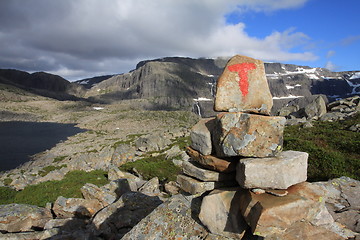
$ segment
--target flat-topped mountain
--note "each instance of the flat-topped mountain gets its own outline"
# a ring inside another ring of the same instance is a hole
[[[63,78],[59,76],[48,73],[42,72],[36,72],[31,74],[26,72],[12,69],[0,69],[0,83],[13,86],[32,93],[43,96],[48,97],[54,98],[60,100],[76,100],[84,94],[84,89],[80,84],[72,83]]]

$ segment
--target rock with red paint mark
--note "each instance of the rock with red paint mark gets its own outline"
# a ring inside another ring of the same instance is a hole
[[[231,113],[221,113],[216,116],[216,126],[213,135],[213,141],[215,148],[217,157],[245,156],[243,157],[269,157],[274,156],[282,150],[283,140],[283,131],[286,120],[284,117],[276,117],[236,112]]]
[[[268,84],[265,73],[263,61],[243,56],[237,55],[229,60],[217,82],[217,90],[214,109],[216,111],[244,112],[266,114],[264,115],[269,115],[273,104],[272,96]]]
[[[295,184],[306,181],[307,177],[307,167],[308,153],[296,151],[284,151],[274,157],[260,158],[242,158],[237,166],[236,178],[241,187],[246,188],[278,189],[286,189]]]

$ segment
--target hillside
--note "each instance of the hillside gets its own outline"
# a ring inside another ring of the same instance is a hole
[[[12,86],[37,95],[48,97],[60,100],[78,100],[84,93],[84,88],[80,85],[70,82],[59,76],[43,72],[36,72],[31,74],[26,72],[12,69],[0,69],[0,83]]]

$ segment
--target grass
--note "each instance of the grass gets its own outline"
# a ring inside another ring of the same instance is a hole
[[[161,182],[176,181],[176,177],[180,172],[181,169],[175,165],[174,165],[172,161],[166,159],[164,154],[153,157],[146,157],[138,160],[134,162],[129,162],[121,166],[120,169],[124,171],[132,172],[133,167],[134,168],[139,171],[139,172],[144,178],[148,180],[154,177],[158,177]]]
[[[67,158],[69,156],[58,156],[54,158],[53,162],[56,163],[56,162],[60,162]]]
[[[8,187],[0,187],[0,205],[5,204],[13,203],[13,201],[17,192],[15,190]]]
[[[57,181],[49,181],[34,185],[27,186],[24,190],[18,192],[14,190],[7,187],[0,187],[0,204],[16,203],[27,204],[35,205],[43,207],[45,206],[47,202],[55,202],[58,196],[62,196],[68,198],[80,198],[82,197],[80,189],[85,183],[92,183],[98,186],[106,185],[108,182],[105,171],[100,170],[96,170],[89,172],[81,171],[77,170],[69,172],[65,176],[63,180]]]
[[[126,136],[126,140],[122,140],[115,142],[112,146],[115,150],[119,145],[126,144],[130,145],[135,145],[134,141],[139,137],[145,134],[130,134]]]
[[[60,169],[64,167],[68,167],[66,166],[68,165],[64,164],[60,166],[54,166],[50,165],[45,167],[41,170],[38,173],[38,175],[42,177],[46,176],[49,172]]]
[[[284,135],[284,150],[294,150],[308,152],[309,154],[308,165],[308,181],[322,181],[342,176],[347,176],[355,179],[360,180],[360,133],[354,132],[348,130],[351,125],[360,122],[360,114],[357,114],[355,117],[344,121],[334,122],[315,122],[313,128],[301,128],[298,126],[289,126],[285,128]]]
[[[13,180],[10,178],[5,178],[4,181],[3,180],[5,186],[7,186],[11,184]]]
[[[172,144],[160,151],[148,152],[145,157],[134,162],[130,162],[126,163],[120,167],[121,170],[131,172],[134,167],[144,178],[148,180],[154,177],[158,177],[161,182],[176,181],[176,177],[181,171],[181,169],[172,163],[171,159],[166,159],[164,152],[168,150],[172,147],[176,145],[182,150],[185,150],[186,146],[190,146],[190,137],[179,137],[174,140]],[[155,153],[160,154],[156,156],[150,156]],[[172,158],[174,159],[178,159],[181,157],[179,156]]]

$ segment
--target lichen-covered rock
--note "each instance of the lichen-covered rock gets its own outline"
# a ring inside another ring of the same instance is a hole
[[[216,188],[231,186],[235,186],[237,185],[236,181],[229,181],[213,182],[215,181],[208,182],[204,182],[185,175],[178,175],[177,178],[177,182],[182,190],[193,195],[204,193],[204,192],[213,190]]]
[[[108,239],[119,239],[142,219],[152,212],[156,207],[163,202],[157,197],[152,196],[148,196],[142,193],[138,192],[127,192],[120,197],[120,199],[98,212],[95,216],[92,221],[93,232],[97,235],[101,235],[106,237]]]
[[[355,180],[347,177],[342,177],[323,182],[316,182],[315,184],[319,186],[325,190],[326,206],[330,213],[333,217],[335,221],[340,223],[344,225],[349,229],[360,234],[360,197],[360,181]]]
[[[293,151],[284,151],[274,157],[260,158],[244,158],[240,160],[237,166],[236,179],[240,186],[244,188],[283,189],[286,189],[292,185],[306,181],[307,177],[308,156],[309,154],[305,152]]]
[[[152,196],[159,194],[160,194],[160,190],[159,187],[160,187],[159,183],[159,179],[156,177],[153,178],[146,182],[143,186],[139,188],[139,192],[143,193],[147,195]]]
[[[177,239],[184,239],[190,240],[205,239],[208,233],[205,228],[195,221],[192,215],[192,201],[187,199],[182,195],[179,194],[174,196],[158,207],[151,213],[143,219],[125,235],[123,236],[122,240],[144,240]]]
[[[175,195],[178,194],[180,189],[177,183],[173,181],[169,181],[169,182],[164,184],[164,188],[165,192],[171,195]]]
[[[85,229],[87,224],[88,224],[89,219],[71,218],[66,218],[64,219],[52,219],[45,224],[44,229],[49,230],[55,228],[60,228],[62,232],[70,232],[82,229]]]
[[[90,183],[86,183],[80,190],[81,190],[82,194],[85,199],[95,199],[99,201],[102,205],[104,207],[114,202],[117,198],[116,194],[113,192],[107,191],[106,189],[102,188]]]
[[[212,152],[212,141],[211,132],[213,131],[215,118],[205,118],[207,119],[202,119],[196,124],[191,128],[191,134],[190,132],[191,142],[191,147],[196,150],[205,155],[210,155]]]
[[[307,119],[317,119],[323,116],[327,112],[326,105],[326,104],[322,96],[317,96],[313,101],[304,108],[304,112]]]
[[[117,146],[114,151],[111,158],[111,163],[116,166],[120,166],[126,163],[126,162],[130,162],[134,160],[136,150],[134,146],[127,144],[121,144]]]
[[[217,115],[216,120],[217,120],[214,133],[213,134],[213,141],[216,151],[216,155],[220,157],[238,156],[251,157],[265,157],[274,156],[282,150],[283,140],[283,132],[286,121],[284,117],[265,116],[245,113],[237,112],[231,113],[221,113]]]
[[[168,145],[172,143],[171,142],[169,138],[157,133],[153,133],[148,135],[142,136],[136,140],[135,144],[137,149],[144,152],[153,151],[158,151],[164,148]]]
[[[216,182],[223,181],[235,180],[235,173],[221,173],[214,171],[201,168],[196,162],[184,162],[182,166],[183,173],[184,173],[189,176],[191,176],[199,180],[208,182],[212,181]]]
[[[52,219],[52,214],[48,209],[31,205],[23,204],[18,204],[12,203],[14,204],[0,205],[0,231],[11,232],[18,232],[31,231],[35,229],[42,228],[45,226],[46,222]]]
[[[210,231],[212,233],[231,238],[236,239],[241,239],[245,233],[246,229],[249,227],[241,214],[240,209],[240,194],[241,188],[237,187],[238,188],[218,189],[211,192],[203,198],[199,218],[201,221]]]
[[[215,111],[223,111],[259,113],[269,115],[273,104],[272,96],[268,84],[265,73],[264,65],[262,61],[247,57],[238,55],[236,55],[229,60],[217,82],[215,105],[214,107]]]
[[[186,151],[189,156],[190,156],[192,160],[197,162],[207,169],[212,170],[219,172],[225,172],[223,173],[233,172],[235,171],[237,163],[239,159],[238,157],[228,158],[223,159],[212,155],[204,155],[197,151],[189,147],[187,147]]]
[[[89,218],[93,216],[98,211],[103,208],[102,204],[96,199],[92,199],[72,198],[67,198],[60,196],[59,196],[55,202],[53,208],[54,213],[56,214],[57,218],[69,218],[73,217],[84,218]]]

